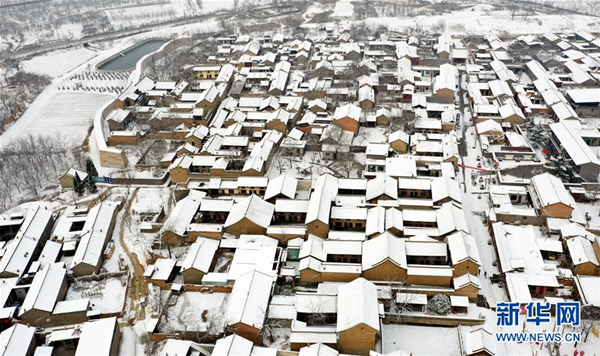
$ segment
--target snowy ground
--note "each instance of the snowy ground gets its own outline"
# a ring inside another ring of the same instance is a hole
[[[161,323],[161,331],[177,331],[181,330],[194,331],[206,331],[213,324],[216,330],[221,330],[225,322],[224,314],[226,313],[229,294],[225,293],[216,293],[186,292],[181,295],[172,297],[170,306],[168,312],[168,322]]]
[[[589,213],[591,219],[589,222],[589,227],[596,230],[600,229],[600,206],[597,202],[581,203],[576,203],[583,214]]]
[[[137,322],[133,327],[129,326],[121,328],[121,342],[119,350],[119,353],[123,355],[145,355],[149,353],[145,346],[146,346],[148,341],[146,340],[147,336],[143,322]]]
[[[47,75],[54,78],[58,77],[72,70],[98,55],[96,51],[91,50],[81,47],[70,49],[51,52],[40,56],[33,57],[32,59],[22,62],[21,64],[24,71],[42,75]]]
[[[354,7],[350,1],[338,1],[335,6],[335,8],[334,12],[331,16],[338,17],[352,17],[354,14]]]
[[[519,17],[512,19],[509,11],[455,11],[450,14],[426,16],[419,16],[408,18],[392,18],[388,17],[370,18],[365,21],[368,26],[375,29],[381,26],[386,26],[391,30],[403,31],[417,27],[427,30],[433,29],[445,21],[449,34],[485,34],[491,32],[498,34],[542,34],[547,32],[587,30],[589,31],[599,27],[597,19],[589,16],[577,15],[534,15],[527,18]]]
[[[125,297],[126,287],[122,280],[126,280],[126,276],[118,278],[110,278],[99,281],[90,281],[84,282],[78,281],[71,284],[66,296],[65,300],[73,300],[89,298],[93,310],[98,310],[104,313],[113,313],[122,311],[125,303]]]
[[[80,144],[87,135],[87,131],[91,124],[96,111],[113,97],[113,95],[81,93],[57,93],[53,87],[48,87],[35,100],[19,120],[0,136],[1,144],[7,144],[13,139],[31,134],[36,135],[40,134],[47,135],[59,135],[62,139],[72,143]]]
[[[389,353],[400,350],[415,356],[424,355],[430,356],[441,355],[460,355],[460,348],[458,338],[458,332],[457,328],[447,327],[433,327],[406,325],[383,324],[381,333],[382,341],[382,353]],[[430,342],[424,342],[424,340],[430,340]]]
[[[498,302],[507,300],[505,291],[496,284],[492,284],[489,278],[493,275],[499,273],[499,269],[492,264],[497,258],[493,245],[488,245],[488,241],[491,237],[486,226],[482,219],[482,215],[488,214],[490,208],[488,194],[482,193],[478,185],[474,186],[472,183],[471,174],[473,170],[465,168],[460,168],[456,179],[461,182],[462,202],[462,207],[470,229],[470,232],[476,241],[482,263],[479,277],[481,284],[481,289],[480,294],[485,296],[490,306],[494,306]],[[461,158],[464,165],[476,167],[478,162],[476,158],[481,152],[475,136],[470,133],[474,131],[474,126],[471,126],[470,114],[466,113],[468,115],[462,115],[465,119],[466,132],[465,139],[469,155]]]
[[[385,12],[376,17],[364,18],[364,23],[373,30],[377,30],[381,26],[385,26],[394,31],[437,30],[441,27],[450,34],[466,34],[473,35],[478,34],[485,35],[491,32],[502,35],[541,34],[548,32],[565,31],[574,32],[580,30],[593,32],[600,29],[600,23],[596,17],[572,14],[535,14],[519,12],[513,17],[511,12],[496,10],[489,4],[479,4],[462,10],[441,14],[432,14],[413,16],[386,16]],[[333,5],[323,8],[323,11],[333,10],[332,17],[345,20],[348,24],[352,23],[351,19],[357,17],[353,7],[350,1],[338,1]],[[307,23],[303,27],[314,27],[318,24]]]

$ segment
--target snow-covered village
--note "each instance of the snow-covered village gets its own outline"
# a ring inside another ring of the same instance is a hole
[[[343,356],[600,355],[600,0],[0,0],[0,356]]]

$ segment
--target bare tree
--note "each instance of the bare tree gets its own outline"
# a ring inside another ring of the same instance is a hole
[[[319,297],[315,297],[317,298],[312,298],[309,307],[310,312],[306,321],[308,325],[325,325],[330,321],[326,312],[325,298]]]

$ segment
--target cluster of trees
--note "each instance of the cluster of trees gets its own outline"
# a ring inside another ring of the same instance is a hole
[[[533,118],[527,122],[526,126],[527,132],[527,137],[531,143],[534,148],[539,148],[543,147],[547,145],[548,137],[547,132],[539,125],[535,125]]]
[[[30,135],[13,140],[7,145],[0,148],[0,210],[5,210],[20,203],[23,199],[39,197],[47,186],[55,184],[58,176],[72,166],[76,158],[75,151],[63,140],[58,136],[36,136]]]
[[[595,0],[526,0],[528,1],[520,0],[505,0],[505,3],[510,3],[509,7],[513,7],[521,5],[523,8],[523,13],[547,12],[572,12],[589,15],[596,16],[600,15],[600,4]]]
[[[22,72],[17,72],[17,74],[9,78],[0,78],[0,133],[5,132],[6,126],[17,121],[27,108],[27,104],[32,102],[38,94],[42,92],[45,87],[50,84],[50,80],[47,76],[43,76]]]
[[[186,64],[199,62],[202,59],[198,53],[201,51],[196,52],[193,46],[186,46],[182,45],[173,50],[165,52],[163,56],[157,59],[156,56],[152,56],[149,62],[148,68],[146,70],[145,75],[159,81],[166,81],[173,80],[175,81],[184,80],[191,83],[195,78],[192,68],[187,68]],[[216,48],[216,42],[212,41],[214,48]],[[207,52],[211,54],[215,52]]]
[[[98,173],[91,159],[86,159],[86,170],[87,176],[85,180],[82,180],[76,173],[74,180],[74,190],[80,197],[84,192],[86,190],[92,194],[97,192],[96,178],[98,177]]]
[[[545,163],[544,167],[552,173],[560,178],[564,181],[569,182],[571,178],[571,174],[574,170],[574,167],[570,161],[564,156],[559,154],[560,155],[552,156]]]
[[[51,1],[47,0],[42,5],[35,3],[23,4],[19,6],[12,6],[4,8],[0,12],[0,32],[18,42],[16,48],[20,46],[25,38],[29,36],[34,37],[37,43],[41,42],[61,40],[67,41],[73,38],[74,34],[69,31],[57,31],[61,26],[71,24],[80,24],[85,27],[90,25],[99,28],[102,32],[110,30],[108,18],[103,10],[123,6],[127,4],[140,4],[142,0],[67,0]]]

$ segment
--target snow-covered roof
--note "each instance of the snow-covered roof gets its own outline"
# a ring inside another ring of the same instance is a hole
[[[508,291],[509,297],[512,302],[528,303],[532,301],[531,295],[527,281],[525,275],[521,273],[505,273],[506,282],[506,286]]]
[[[576,285],[578,290],[582,305],[583,306],[592,305],[590,306],[600,307],[600,293],[597,292],[600,290],[600,277],[596,276],[576,275],[575,278]]]
[[[457,202],[462,202],[462,200],[459,183],[453,179],[446,176],[442,176],[436,178],[431,181],[431,185],[432,199],[434,203],[438,202],[448,197]]]
[[[452,261],[452,264],[455,265],[464,261],[468,259],[472,260],[475,264],[481,264],[480,256],[477,247],[474,237],[462,231],[460,231],[450,235],[446,238]]]
[[[62,314],[77,312],[87,312],[90,304],[90,299],[86,298],[84,299],[66,300],[57,302],[52,313],[53,315]]]
[[[461,276],[453,278],[453,285],[455,289],[459,289],[469,284],[472,284],[478,288],[481,286],[479,278],[475,276],[470,273],[466,273]]]
[[[324,249],[323,244],[324,240],[318,237],[313,235],[309,235],[307,239],[303,244],[299,254],[299,258],[302,259],[306,257],[313,257],[321,261],[326,261],[327,255]]]
[[[188,340],[184,340],[168,339],[162,351],[161,352],[160,356],[187,356],[189,352],[191,345],[192,347],[193,342]]]
[[[331,208],[331,219],[354,220],[366,220],[367,216],[367,209],[363,208],[347,206],[335,206]]]
[[[385,230],[385,221],[386,213],[385,209],[381,206],[370,208],[367,213],[366,232],[366,236],[371,236],[375,234],[382,234]]]
[[[362,241],[352,241],[334,240],[328,239],[323,241],[323,250],[326,254],[331,255],[362,255]]]
[[[336,195],[332,195],[330,191],[327,190],[323,187],[319,187],[314,190],[310,197],[308,210],[306,218],[306,222],[307,224],[312,222],[318,220],[324,223],[329,223],[330,211],[331,211],[332,197]]]
[[[97,266],[104,251],[105,244],[107,243],[107,238],[112,233],[111,228],[113,227],[116,209],[118,204],[115,202],[103,202],[91,209],[82,230],[82,236],[72,261],[71,268],[83,263],[92,266]]]
[[[386,219],[385,217],[386,225],[386,230],[395,229],[399,230],[403,230],[403,216],[402,211],[394,208],[390,208],[386,210]]]
[[[478,133],[480,134],[484,134],[488,132],[503,132],[503,130],[501,124],[494,120],[490,119],[483,121],[476,124],[476,128]]]
[[[275,206],[265,201],[254,194],[235,203],[230,212],[224,225],[226,227],[231,226],[246,218],[258,226],[266,228],[270,223],[274,212]]]
[[[116,316],[109,318],[101,319],[84,323],[81,329],[81,333],[75,354],[75,356],[83,356],[90,355],[107,356],[111,355],[111,351],[113,342],[113,337],[115,330],[118,329]]]
[[[187,197],[179,201],[169,215],[162,229],[162,232],[171,231],[179,236],[183,236],[198,210],[202,199],[207,193],[194,190],[191,190]]]
[[[457,71],[456,67],[450,64],[444,64],[440,66],[440,74],[435,78],[433,90],[436,92],[443,89],[448,89],[454,91],[456,90],[457,82],[458,71]]]
[[[234,203],[233,199],[209,199],[203,198],[200,205],[199,211],[204,212],[229,212]]]
[[[389,144],[387,143],[375,142],[371,142],[367,144],[366,155],[369,156],[373,155],[374,156],[382,156],[387,157],[389,152]]]
[[[375,93],[372,87],[366,85],[362,87],[361,87],[358,92],[358,101],[361,102],[366,101],[375,102]]]
[[[453,271],[451,267],[447,266],[430,266],[412,265],[408,267],[407,274],[409,276],[425,276],[432,277],[430,276],[441,277],[452,277]]]
[[[382,174],[378,174],[375,178],[368,181],[367,186],[366,199],[369,200],[377,198],[381,196],[381,195],[385,195],[393,199],[398,199],[398,181],[390,176]]]
[[[338,356],[339,352],[332,348],[319,342],[318,342],[308,346],[302,347],[299,351],[299,356]]]
[[[600,265],[598,260],[593,250],[592,243],[588,240],[579,236],[577,236],[567,240],[567,247],[574,265],[577,266],[586,263],[590,263],[596,266]]]
[[[458,326],[462,337],[460,339],[462,343],[462,347],[466,356],[473,355],[478,355],[486,353],[494,356],[497,352],[496,340],[493,334],[488,331],[484,328],[480,326],[466,327],[468,326]]]
[[[153,265],[149,265],[144,272],[144,277],[148,277],[150,279],[160,281],[167,281],[170,277],[177,262],[176,260],[168,258],[159,258]]]
[[[217,341],[211,355],[220,356],[251,356],[253,347],[253,342],[246,339],[236,334],[232,334]]]
[[[118,108],[109,113],[106,119],[108,121],[113,121],[119,123],[121,123],[132,113],[128,110]]]
[[[64,281],[65,281],[66,269],[57,265],[46,265],[36,274],[27,293],[21,309],[20,310],[20,316],[33,309],[48,312],[52,312],[59,297],[61,288]]]
[[[20,276],[26,272],[26,268],[33,256],[34,252],[43,236],[44,231],[52,221],[52,211],[36,206],[35,208],[28,211],[14,239],[0,260],[0,272],[8,272]]]
[[[440,256],[447,257],[447,244],[444,242],[439,242],[433,238],[433,241],[420,241],[414,240],[412,236],[409,240],[404,243],[405,248],[407,256]]]
[[[513,100],[509,100],[503,105],[498,108],[498,111],[500,115],[503,119],[507,119],[514,116],[518,116],[520,118],[524,120],[526,118],[525,117],[521,110],[515,103]]]
[[[227,241],[233,241],[237,242],[237,247],[228,272],[227,277],[230,280],[234,280],[250,271],[255,270],[261,271],[269,274],[275,272],[277,262],[278,240],[264,235],[243,235],[236,239],[221,240],[221,247]]]
[[[587,230],[579,224],[575,223],[571,223],[569,224],[560,224],[560,230],[561,236],[566,239],[571,237],[578,236],[582,236],[586,238],[591,241],[594,241],[595,235]]]
[[[567,90],[566,92],[573,102],[579,104],[596,104],[600,103],[600,88],[586,88],[584,89],[577,89]]]
[[[193,268],[205,273],[208,272],[215,254],[219,246],[219,241],[206,238],[198,238],[195,243],[192,244],[189,249],[186,257],[181,267],[182,272],[188,269]]]
[[[589,83],[595,83],[594,78],[584,69],[584,65],[577,63],[572,60],[565,62],[564,64],[568,69],[571,73],[571,77],[573,81],[578,84]]]
[[[358,325],[363,323],[379,332],[380,328],[379,317],[379,306],[377,294],[377,289],[373,283],[363,278],[358,278],[353,281],[339,286],[338,289],[338,301],[337,322],[336,331],[341,332],[350,329]]]
[[[410,304],[427,305],[427,296],[426,294],[414,293],[400,293],[400,292],[396,294],[396,301],[397,303],[406,304]]]
[[[21,355],[28,355],[30,345],[35,335],[36,328],[21,324],[16,324],[0,333],[0,355],[4,356]]]
[[[600,161],[590,148],[581,137],[579,133],[564,121],[560,121],[549,125],[554,135],[557,137],[561,144],[567,152],[569,156],[577,166],[590,163],[596,165],[600,165]]]
[[[353,120],[358,121],[359,121],[361,112],[362,110],[361,108],[353,104],[346,104],[345,106],[339,107],[335,110],[334,116],[335,120],[338,120],[347,117]]]
[[[389,135],[389,143],[391,143],[397,141],[401,141],[407,143],[409,142],[409,138],[410,136],[406,133],[400,130],[394,132]]]
[[[398,178],[399,177],[417,177],[416,160],[410,157],[394,157],[392,158],[386,158],[386,166],[385,170],[386,174],[392,177]]]
[[[68,169],[68,170],[61,174],[61,177],[66,175],[67,176],[74,178],[76,174],[81,180],[85,180],[87,178],[88,174],[85,172],[80,171],[73,168]]]
[[[561,203],[573,207],[573,199],[569,193],[565,188],[561,180],[555,176],[548,173],[545,173],[532,177],[530,181],[531,185],[535,192],[535,196],[534,203],[539,203],[539,209],[544,208],[551,205]]]
[[[270,180],[266,189],[264,197],[265,200],[268,200],[280,194],[281,194],[291,199],[294,199],[298,183],[298,179],[286,173],[285,173],[275,178]]]
[[[462,231],[469,232],[469,228],[466,220],[465,215],[461,208],[457,206],[452,202],[448,202],[443,204],[441,208],[436,211],[437,226],[439,231],[440,236],[450,233],[454,231]]]
[[[262,328],[266,315],[274,277],[259,271],[254,270],[238,277],[236,280],[228,301],[227,320],[227,325],[232,325],[238,323],[242,323],[260,329]]]
[[[367,270],[375,267],[388,260],[398,266],[403,268],[407,267],[406,253],[404,244],[406,239],[401,239],[387,232],[386,232],[378,236],[363,243],[362,266],[363,270]]]
[[[318,293],[306,292],[298,292],[295,296],[295,305],[297,313],[337,313],[337,295],[333,294]]]

